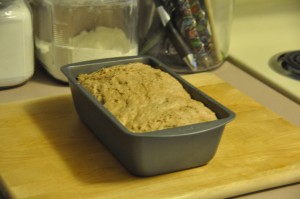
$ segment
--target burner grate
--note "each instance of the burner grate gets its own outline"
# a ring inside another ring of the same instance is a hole
[[[295,79],[300,80],[300,51],[291,51],[289,52],[281,53],[274,56],[270,59],[270,65],[272,69],[281,74],[289,77]]]
[[[286,70],[290,71],[292,73],[300,75],[300,51],[292,51],[294,52],[289,52],[281,55],[280,57],[279,55],[278,61],[281,62],[282,67]]]

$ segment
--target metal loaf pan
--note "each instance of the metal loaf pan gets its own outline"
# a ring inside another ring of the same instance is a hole
[[[96,134],[102,142],[128,171],[134,175],[143,176],[150,176],[182,170],[200,166],[207,164],[214,156],[218,147],[225,125],[235,117],[234,113],[190,84],[172,71],[165,64],[152,57],[144,56],[140,57],[129,57],[105,59],[70,64],[62,67],[61,69],[68,79],[75,107],[80,118],[92,132]],[[193,99],[200,101],[216,113],[219,120],[156,131],[143,133],[134,133],[129,131],[93,96],[82,86],[77,82],[77,76],[82,73],[91,73],[103,67],[108,67],[121,64],[133,63],[131,62],[139,62],[147,64],[154,68],[158,68],[170,74],[180,82]]]

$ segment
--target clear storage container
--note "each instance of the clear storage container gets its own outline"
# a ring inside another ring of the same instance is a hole
[[[139,33],[140,55],[152,55],[162,60],[174,71],[180,73],[191,73],[207,71],[217,68],[222,65],[222,64],[228,55],[230,40],[231,25],[233,18],[234,0],[175,0],[177,1],[165,0],[161,1],[164,8],[170,16],[172,23],[185,42],[186,46],[190,48],[191,53],[193,54],[197,64],[197,66],[191,70],[184,62],[174,46],[161,22],[157,10],[154,5],[152,0],[145,0],[140,2],[140,10],[145,10],[144,12],[140,12],[140,18],[142,18]]]
[[[51,75],[57,79],[63,81],[68,81],[60,71],[60,67],[70,63],[105,58],[127,56],[137,55],[138,51],[137,38],[137,0],[32,0],[31,4],[34,16],[35,38],[36,55],[38,59]]]
[[[34,58],[33,39],[32,16],[30,8],[27,2],[23,0],[1,0],[0,3],[0,88],[4,88],[14,86],[25,83],[33,74],[34,70]]]

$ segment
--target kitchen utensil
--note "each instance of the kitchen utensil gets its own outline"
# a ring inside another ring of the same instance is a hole
[[[194,87],[170,70],[166,65],[154,58],[145,56],[146,57],[129,57],[97,60],[93,61],[70,64],[62,67],[62,70],[68,79],[77,112],[83,122],[96,134],[128,171],[136,175],[143,176],[151,176],[201,166],[208,163],[213,157],[216,151],[222,135],[225,125],[233,119],[235,114],[225,107]],[[138,134],[130,132],[109,112],[105,109],[103,105],[77,81],[77,75],[84,73],[89,73],[97,70],[103,67],[106,67],[123,64],[132,63],[139,62],[144,63],[168,73],[180,82],[186,91],[190,94],[193,99],[200,101],[217,114],[218,120],[185,126]]]
[[[196,70],[197,66],[197,64],[193,54],[185,42],[181,37],[181,36],[173,25],[170,17],[166,10],[165,10],[163,5],[161,1],[159,0],[154,0],[155,3],[157,8],[158,13],[162,21],[164,27],[166,28],[167,34],[176,50],[182,58],[183,60],[186,64],[192,70]]]
[[[230,32],[233,13],[234,0],[225,1],[221,0],[201,0],[197,1],[177,0],[161,0],[165,9],[171,17],[172,23],[192,52],[197,63],[196,70],[188,68],[179,56],[179,54],[168,37],[168,34],[161,34],[163,27],[157,24],[157,17],[158,13],[151,13],[146,16],[143,15],[143,18],[148,18],[146,25],[147,29],[143,30],[143,34],[140,38],[140,52],[144,55],[152,55],[162,60],[174,71],[178,73],[191,73],[208,71],[218,68],[224,61],[227,58],[230,41]],[[149,4],[142,3],[144,10],[146,7],[151,10]],[[140,29],[146,29],[142,23]]]

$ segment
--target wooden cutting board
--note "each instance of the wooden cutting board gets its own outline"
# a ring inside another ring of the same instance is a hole
[[[276,114],[270,111],[214,75],[209,73],[183,76],[190,82],[235,112],[237,116],[234,121],[227,125],[220,143],[217,153],[211,162],[204,166],[183,171],[152,177],[144,178],[133,176],[126,171],[106,149],[101,143],[80,121],[74,109],[70,95],[57,96],[14,103],[0,104],[0,180],[2,188],[11,198],[53,198],[57,199],[96,198],[116,199],[149,198],[222,198],[300,181],[300,129],[292,125]]]

